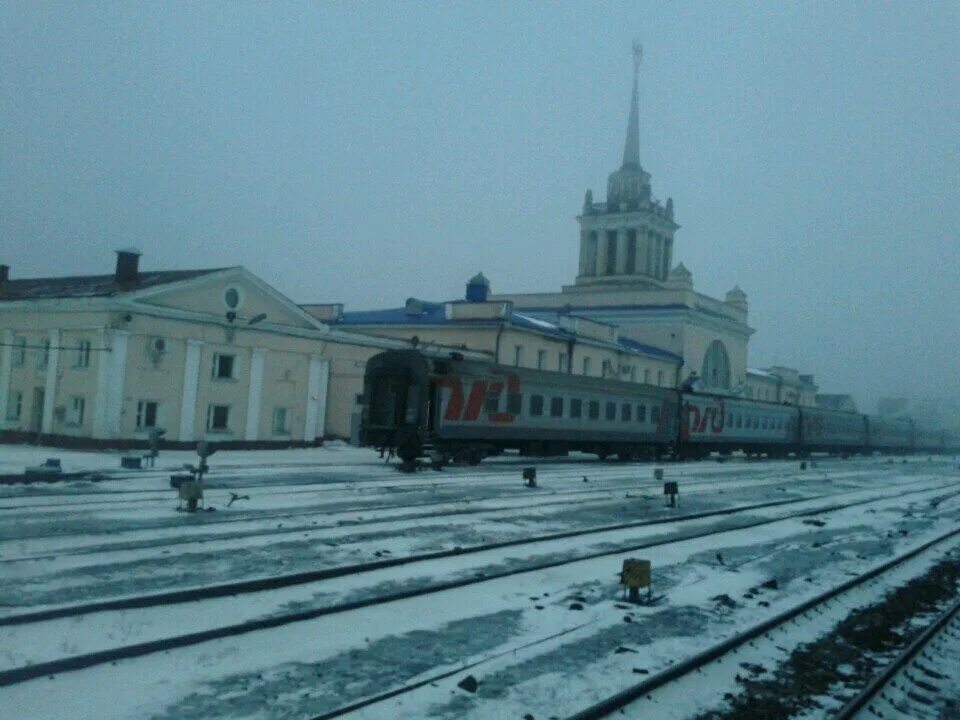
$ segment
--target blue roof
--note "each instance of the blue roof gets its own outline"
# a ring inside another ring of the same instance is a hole
[[[405,307],[366,311],[344,312],[339,320],[332,324],[347,326],[369,325],[417,325],[430,326],[453,325],[490,325],[499,321],[495,318],[469,319],[447,319],[444,303],[421,301],[422,313],[410,314]],[[577,337],[575,333],[569,331],[546,319],[542,319],[520,312],[515,311],[511,313],[510,322],[513,326],[532,330],[566,340]],[[676,363],[682,364],[682,357],[666,350],[625,338],[618,338],[617,345],[626,351],[643,354]]]
[[[683,360],[682,356],[660,348],[635,341],[621,336],[618,340],[618,344],[628,349],[682,364]]]
[[[419,314],[408,314],[406,307],[367,311],[344,312],[336,324],[349,325],[439,325],[452,323],[446,317],[443,303],[422,301],[423,312]]]

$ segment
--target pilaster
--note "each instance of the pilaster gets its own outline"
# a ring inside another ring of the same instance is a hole
[[[185,344],[185,353],[184,376],[181,401],[179,440],[184,441],[190,441],[195,439],[195,423],[197,412],[197,399],[200,363],[203,341],[187,340]]]
[[[44,404],[41,419],[41,434],[51,434],[53,425],[53,415],[59,366],[61,333],[58,329],[52,329],[47,332],[50,345],[50,351],[46,375],[44,394]]]
[[[2,346],[0,346],[0,428],[5,427],[6,423],[7,411],[9,399],[12,358],[13,330],[3,330],[0,336],[2,339]]]
[[[261,409],[262,389],[265,363],[266,349],[260,348],[254,348],[251,353],[250,375],[247,404],[245,440],[254,441],[258,439]]]

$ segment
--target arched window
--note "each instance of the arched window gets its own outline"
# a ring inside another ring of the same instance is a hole
[[[720,389],[730,389],[731,374],[729,357],[725,347],[721,341],[715,340],[707,349],[704,357],[702,369],[702,379],[707,388]]]

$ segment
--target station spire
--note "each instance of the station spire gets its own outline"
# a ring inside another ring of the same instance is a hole
[[[634,68],[632,95],[623,159],[622,169],[640,169],[639,146],[639,112],[638,87],[639,69],[643,53],[642,46],[638,41],[634,41],[632,48]]]

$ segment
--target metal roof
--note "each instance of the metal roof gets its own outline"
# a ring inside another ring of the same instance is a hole
[[[0,301],[13,301],[73,298],[108,297],[186,280],[221,271],[228,268],[203,269],[167,271],[139,272],[136,283],[118,283],[114,274],[65,277],[19,279],[9,279],[0,284]]]
[[[475,326],[495,324],[500,320],[496,318],[468,319],[447,319],[444,303],[421,301],[422,313],[409,314],[406,307],[367,311],[344,312],[341,318],[332,324],[345,326],[410,325],[436,326],[447,325]],[[514,311],[510,316],[509,321],[512,326],[532,330],[566,340],[582,337],[559,326],[554,322],[523,313]],[[625,351],[654,357],[682,365],[682,357],[666,350],[625,338],[620,338],[613,344],[591,338],[592,342],[608,345],[614,345]]]

